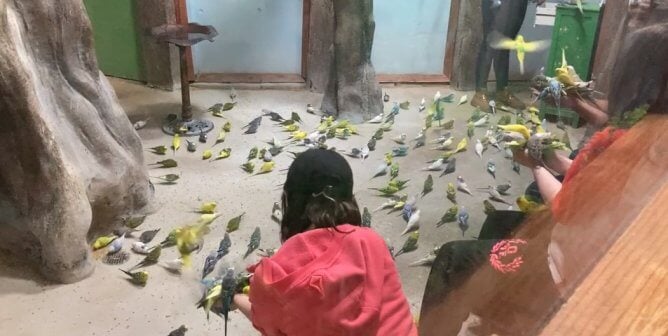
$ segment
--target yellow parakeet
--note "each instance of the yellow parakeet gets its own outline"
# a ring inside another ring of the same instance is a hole
[[[114,234],[109,236],[102,236],[96,239],[92,245],[93,249],[96,250],[100,249],[105,247],[115,240],[117,238]]]
[[[215,160],[225,159],[226,158],[230,157],[231,153],[231,148],[226,148],[222,150],[221,150],[217,156],[216,156]]]
[[[495,36],[490,43],[490,46],[495,49],[514,50],[516,51],[520,67],[520,73],[524,74],[524,64],[525,54],[542,50],[546,48],[549,44],[548,41],[543,40],[539,41],[529,42],[525,41],[523,36],[518,34],[515,41],[496,32]]]
[[[274,161],[270,161],[268,162],[264,162],[261,166],[259,172],[256,174],[265,174],[270,172],[274,169],[275,165],[275,163]]]
[[[173,152],[177,151],[180,147],[181,143],[180,137],[178,133],[175,133],[172,142],[172,146]]]
[[[511,132],[516,132],[522,134],[522,135],[525,139],[529,139],[531,135],[529,130],[526,126],[517,124],[514,124],[510,125],[498,125],[496,126],[504,131]]]
[[[467,138],[465,136],[458,144],[456,148],[455,153],[461,152],[467,150],[468,142]]]
[[[201,205],[199,211],[204,214],[212,214],[214,213],[217,206],[217,203],[214,201],[210,202],[206,202]]]
[[[290,138],[297,141],[300,141],[306,138],[309,135],[304,131],[296,131],[291,134]]]
[[[288,132],[294,132],[299,130],[299,125],[295,124],[291,124],[293,125],[284,126],[284,130]]]
[[[218,283],[208,290],[205,296],[198,304],[198,308],[203,307],[208,319],[210,310],[214,303],[221,297],[222,293],[222,284]]]
[[[516,203],[521,211],[525,213],[531,213],[536,211],[542,208],[544,206],[541,204],[531,200],[526,196],[521,196],[516,199]]]
[[[203,160],[207,160],[211,158],[213,153],[212,152],[210,149],[208,149],[204,151],[202,157]]]

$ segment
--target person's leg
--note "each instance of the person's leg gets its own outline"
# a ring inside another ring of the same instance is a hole
[[[515,39],[521,28],[525,17],[528,4],[528,0],[507,0],[502,2],[497,15],[497,19],[494,23],[494,30],[511,39]],[[523,109],[527,106],[516,97],[510,93],[507,89],[509,78],[510,51],[506,50],[497,50],[494,56],[494,66],[496,79],[497,99],[502,104],[519,109]]]
[[[490,1],[484,0],[481,5],[482,23],[483,38],[479,49],[476,64],[476,93],[471,101],[471,105],[478,107],[482,109],[486,109],[488,104],[487,91],[487,85],[489,74],[491,68],[494,51],[487,42],[487,38],[493,27],[494,15]]]

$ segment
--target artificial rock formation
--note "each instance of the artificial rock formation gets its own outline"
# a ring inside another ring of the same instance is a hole
[[[383,109],[382,95],[380,87],[375,76],[375,71],[371,62],[371,53],[375,28],[375,23],[373,17],[373,0],[328,0],[333,2],[334,24],[334,38],[333,55],[328,78],[328,83],[322,103],[322,110],[356,122],[367,120],[381,113]]]
[[[39,262],[41,271],[48,279],[65,283],[77,281],[89,275],[93,270],[87,238],[98,232],[108,232],[119,223],[119,217],[140,212],[147,206],[151,194],[140,141],[108,82],[98,69],[93,44],[91,26],[81,0],[42,1],[0,0],[0,136],[0,151],[3,156],[0,168],[0,248]]]

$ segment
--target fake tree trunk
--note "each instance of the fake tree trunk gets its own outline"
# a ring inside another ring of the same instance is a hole
[[[120,216],[135,214],[147,205],[151,194],[139,138],[117,100],[108,82],[98,69],[93,44],[91,27],[81,0],[40,1],[0,0],[0,136],[0,152],[3,156],[0,167],[0,248],[39,263],[42,273],[51,280],[68,283],[85,278],[94,270],[87,238],[95,232],[109,233],[119,222]]]
[[[367,120],[381,113],[383,109],[381,90],[375,76],[375,71],[371,62],[371,55],[375,26],[373,15],[373,0],[333,0],[334,18],[334,56],[330,69],[328,83],[322,103],[322,110],[356,122]]]

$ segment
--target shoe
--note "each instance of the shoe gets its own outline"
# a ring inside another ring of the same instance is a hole
[[[488,98],[486,92],[482,91],[476,91],[476,92],[472,99],[471,100],[471,105],[480,109],[484,111],[486,111],[488,108],[489,99]]]
[[[519,110],[525,110],[526,106],[519,98],[514,95],[506,88],[502,91],[496,93],[496,99],[497,105],[499,104],[503,105]]]

